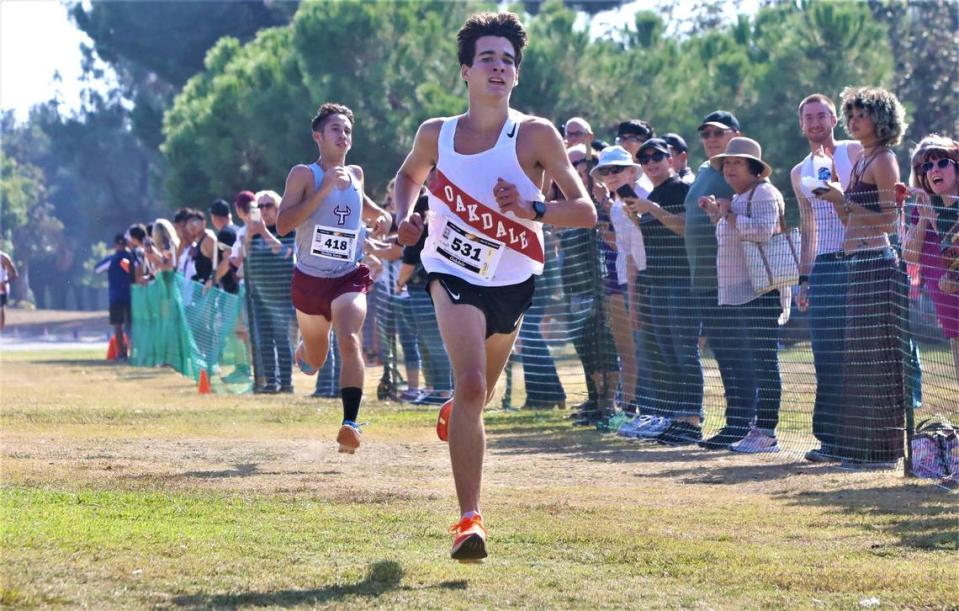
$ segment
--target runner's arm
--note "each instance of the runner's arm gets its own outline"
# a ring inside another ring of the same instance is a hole
[[[306,198],[307,188],[313,182],[313,174],[307,167],[299,165],[292,168],[288,176],[279,208],[276,224],[277,230],[280,235],[288,234],[308,218],[315,210],[323,199],[327,197],[333,187],[333,181],[327,180],[328,172],[323,181],[312,197]]]
[[[579,176],[569,161],[563,142],[554,126],[545,120],[539,119],[525,124],[530,130],[539,162],[567,199],[546,202],[546,212],[541,221],[546,224],[565,227],[578,227],[593,228],[597,222],[596,210]]]
[[[442,119],[430,119],[423,123],[418,130],[415,138],[413,147],[396,174],[394,186],[393,200],[396,210],[396,217],[399,222],[408,220],[415,202],[419,195],[421,186],[426,180],[432,167],[436,165],[438,154],[438,144],[439,132],[442,125]]]

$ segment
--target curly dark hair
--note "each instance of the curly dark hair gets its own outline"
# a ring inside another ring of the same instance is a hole
[[[493,36],[507,38],[511,43],[515,52],[515,62],[517,67],[521,64],[523,49],[526,45],[528,40],[526,31],[518,16],[511,12],[481,12],[470,16],[459,31],[457,35],[457,46],[458,58],[460,65],[472,66],[476,51],[476,42],[478,38],[485,36]]]
[[[353,124],[354,118],[352,110],[345,105],[334,103],[323,103],[312,120],[312,131],[321,131],[329,117],[336,114],[344,114]]]
[[[845,87],[841,93],[842,120],[844,129],[848,132],[848,118],[854,109],[862,109],[867,111],[874,122],[876,135],[881,145],[894,146],[899,144],[908,126],[905,120],[905,111],[901,103],[894,94],[884,89],[876,87]]]

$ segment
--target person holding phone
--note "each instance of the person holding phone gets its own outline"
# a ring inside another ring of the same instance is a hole
[[[664,364],[659,382],[670,425],[654,438],[663,444],[674,445],[690,444],[702,438],[701,424],[703,417],[703,379],[698,342],[699,322],[697,314],[691,306],[689,270],[683,242],[685,227],[684,201],[690,187],[673,172],[669,145],[664,139],[652,138],[641,144],[636,157],[654,187],[647,197],[625,198],[625,204],[629,210],[643,219],[642,228],[645,240],[647,263],[645,275],[649,290],[650,330],[655,340]]]
[[[800,311],[808,311],[809,328],[816,378],[816,391],[812,422],[813,433],[821,447],[808,451],[805,458],[813,463],[836,460],[835,446],[841,402],[843,378],[843,335],[846,324],[845,310],[847,286],[846,262],[843,247],[845,227],[831,203],[819,197],[827,188],[825,183],[837,179],[844,189],[848,187],[853,165],[861,153],[861,145],[855,140],[834,140],[834,129],[838,123],[834,102],[826,96],[818,93],[805,97],[798,107],[800,129],[807,140],[810,153],[791,170],[791,184],[799,204],[801,216],[801,240],[800,283],[796,300]]]

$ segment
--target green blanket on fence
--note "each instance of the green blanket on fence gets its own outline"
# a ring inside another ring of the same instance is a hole
[[[187,377],[199,379],[201,371],[207,371],[214,390],[220,392],[244,392],[250,388],[249,362],[246,344],[236,337],[235,332],[243,302],[243,293],[231,294],[215,288],[209,289],[170,270],[158,274],[154,280],[145,286],[133,286],[131,292],[131,302],[133,315],[131,341],[132,346],[131,365],[144,367],[169,366]],[[233,366],[232,372],[223,371]]]

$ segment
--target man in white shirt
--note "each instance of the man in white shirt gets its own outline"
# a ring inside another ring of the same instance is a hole
[[[813,431],[822,446],[807,453],[807,461],[822,462],[833,460],[843,387],[844,333],[846,322],[846,299],[847,275],[843,249],[845,229],[832,204],[817,197],[816,180],[838,180],[844,189],[848,186],[853,165],[861,152],[861,146],[855,141],[835,141],[833,131],[838,121],[833,103],[826,95],[814,94],[805,98],[798,107],[800,127],[809,144],[810,154],[791,170],[791,183],[800,206],[802,231],[800,281],[797,303],[801,311],[809,310],[809,325],[817,384],[813,416]]]

